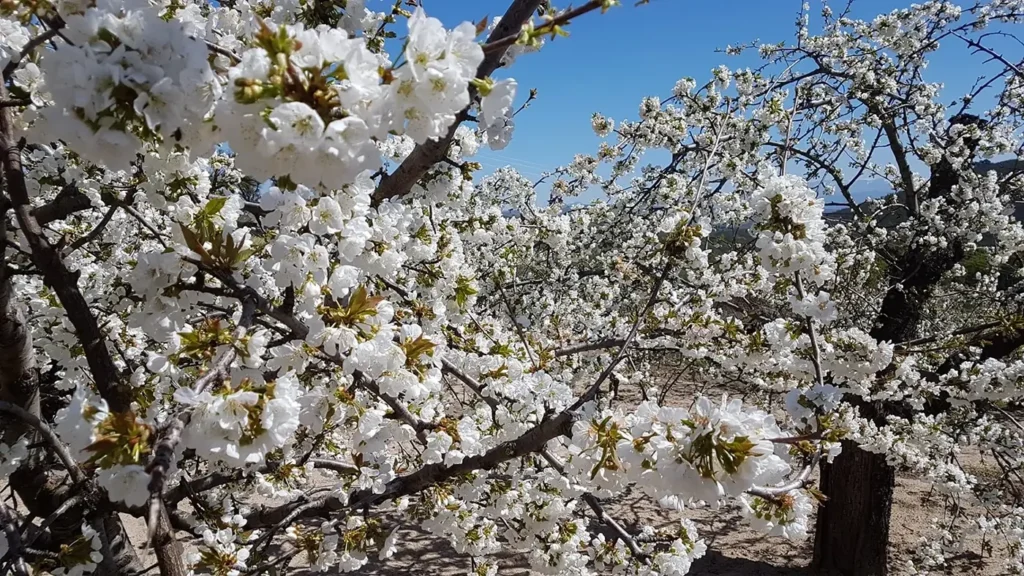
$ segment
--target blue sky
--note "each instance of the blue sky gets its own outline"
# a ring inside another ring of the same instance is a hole
[[[530,88],[538,89],[538,99],[517,118],[515,137],[505,151],[482,150],[475,159],[483,164],[486,172],[509,164],[531,178],[570,161],[576,152],[594,153],[599,141],[590,128],[590,116],[596,111],[616,119],[636,119],[639,100],[648,95],[667,96],[678,79],[689,76],[702,82],[709,78],[711,70],[722,63],[734,68],[756,64],[756,54],[734,58],[715,51],[728,45],[752,41],[775,42],[793,39],[795,20],[802,0],[651,0],[649,4],[636,7],[634,0],[622,0],[622,5],[604,14],[593,12],[576,21],[568,29],[572,36],[547,43],[541,51],[520,57],[511,68],[497,73],[515,77],[520,85],[517,106],[524,101]],[[944,101],[966,92],[976,79],[979,57],[971,58],[962,46],[940,50],[928,71],[931,80],[945,83]],[[448,26],[503,14],[510,0],[421,0],[428,15],[441,19]],[[854,0],[853,16],[866,19],[909,5],[910,1]],[[810,0],[812,19],[820,10],[820,0]],[[370,0],[369,5],[378,10],[385,0]],[[558,7],[568,6],[566,0],[555,1]],[[395,30],[402,36],[405,27],[400,24]]]

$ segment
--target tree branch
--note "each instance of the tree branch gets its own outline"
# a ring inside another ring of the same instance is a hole
[[[9,415],[34,428],[49,445],[64,466],[75,483],[79,483],[85,480],[85,475],[75,461],[70,452],[50,427],[38,417],[18,406],[6,401],[0,401],[0,412]]]
[[[553,353],[556,358],[574,355],[591,351],[602,350],[622,346],[624,339],[604,339],[597,341],[574,345],[563,348],[557,349]]]
[[[4,557],[0,557],[0,569],[2,569],[4,562],[9,561],[13,570],[12,574],[18,576],[28,576],[31,574],[23,556],[25,551],[16,524],[13,514],[9,511],[5,504],[0,501],[0,529],[2,529],[8,543],[9,549],[7,553]]]
[[[105,339],[78,286],[78,276],[69,271],[58,253],[49,243],[32,213],[28,192],[22,170],[21,150],[15,142],[10,108],[0,108],[0,159],[10,198],[19,224],[30,245],[34,264],[43,273],[44,281],[56,294],[74,328],[79,340],[83,347],[88,364],[98,390],[113,412],[125,412],[131,407],[131,389],[121,378],[106,345]],[[0,86],[0,99],[6,91]]]
[[[53,201],[33,209],[32,214],[41,227],[53,221],[62,220],[75,213],[93,208],[91,200],[84,194],[79,191],[76,185],[72,183],[62,188]]]
[[[919,210],[919,204],[912,171],[908,161],[906,149],[901,141],[900,136],[892,118],[883,111],[876,102],[865,102],[871,112],[878,117],[897,166],[904,190],[906,204],[911,215],[916,216]]]
[[[632,536],[615,520],[606,512],[596,497],[590,493],[586,493],[581,496],[600,521],[606,525],[615,533],[617,537],[627,545],[634,557],[643,562],[649,562],[649,557],[640,548]],[[558,459],[546,449],[541,451],[541,456],[560,474],[565,475],[564,466]]]
[[[150,494],[150,505],[148,517],[149,536],[151,541],[159,537],[158,528],[166,522],[161,522],[161,516],[165,516],[163,498],[163,490],[167,474],[174,460],[175,452],[188,418],[188,411],[171,418],[160,433],[155,446],[153,456],[146,470],[152,475],[148,487]],[[246,294],[242,300],[242,313],[234,335],[234,340],[214,363],[208,371],[194,383],[193,389],[197,394],[201,393],[214,382],[227,376],[232,362],[237,358],[238,352],[236,341],[244,337],[255,318],[256,301]]]
[[[372,198],[374,206],[393,198],[400,198],[410,193],[414,186],[428,170],[445,156],[459,125],[467,119],[470,106],[460,111],[444,137],[426,142],[416,146],[412,152],[392,174],[383,177]],[[487,43],[506,40],[510,36],[514,39],[524,24],[529,21],[543,0],[514,0],[488,38]],[[485,57],[477,71],[477,78],[487,77],[498,68],[509,46],[499,46],[485,53]],[[475,89],[470,86],[471,102],[476,93]]]

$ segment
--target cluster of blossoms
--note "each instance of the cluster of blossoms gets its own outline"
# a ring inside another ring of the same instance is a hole
[[[838,466],[847,449],[923,476],[963,514],[916,565],[938,566],[963,543],[962,534],[1001,534],[1010,572],[1021,571],[1022,502],[1005,483],[1024,463],[1013,407],[1021,398],[1019,254],[1024,227],[1007,213],[1024,184],[1021,172],[976,174],[975,161],[1020,149],[1021,83],[1010,78],[985,122],[952,121],[932,86],[915,77],[936,35],[954,30],[963,14],[935,1],[867,23],[831,19],[819,37],[802,30],[797,48],[761,47],[762,58],[786,71],[776,79],[720,66],[706,85],[681,79],[667,99],[644,98],[635,120],[590,119],[601,147],[545,175],[552,202],[539,201],[537,185],[508,167],[482,179],[470,158],[484,144],[500,150],[512,137],[518,84],[488,77],[488,61],[510,64],[568,17],[545,6],[543,24],[526,23],[508,39],[482,43],[486,22],[447,29],[420,7],[376,13],[354,0],[327,7],[303,2],[104,2],[0,3],[0,65],[19,60],[8,89],[17,99],[0,108],[28,138],[0,205],[8,233],[0,279],[0,355],[9,340],[30,350],[45,402],[28,406],[53,424],[56,440],[0,430],[0,478],[15,483],[49,441],[68,451],[113,527],[117,513],[167,512],[178,535],[191,535],[190,573],[233,576],[271,564],[287,571],[295,554],[317,571],[354,571],[394,557],[401,526],[417,526],[472,559],[474,574],[495,575],[502,549],[517,549],[538,573],[682,575],[708,550],[688,512],[703,505],[723,514],[731,502],[760,534],[805,539],[819,497],[811,473],[822,459]],[[828,168],[847,155],[901,192],[880,206],[851,204],[845,222],[833,226],[823,199],[835,186],[848,193],[850,175]],[[94,571],[105,534],[91,520],[40,565],[55,575]],[[621,525],[603,506],[628,492],[648,499],[674,518],[668,528]],[[870,141],[904,129],[931,180],[913,176],[909,161],[881,167]],[[970,27],[1020,20],[1018,3],[998,1],[972,11]],[[990,454],[1005,467],[999,482],[965,468],[958,457],[968,448]],[[57,21],[53,50],[22,50]],[[38,227],[8,216],[8,201],[29,205]],[[683,388],[686,381],[725,395],[717,402]],[[888,97],[916,121],[893,125]],[[387,54],[399,19],[409,24],[397,50]],[[599,200],[566,206],[567,198],[600,190]],[[777,138],[821,129],[829,138]],[[0,557],[16,546],[0,534]],[[587,2],[591,11],[617,2]]]
[[[238,544],[235,532],[228,528],[215,531],[207,529],[202,534],[202,543],[195,552],[190,553],[188,560],[196,574],[224,574],[228,576],[239,576],[245,567],[250,554],[249,548]]]
[[[656,500],[680,502],[702,501],[717,505],[723,498],[739,496],[756,485],[769,486],[782,481],[791,470],[790,464],[777,454],[771,440],[783,434],[772,416],[758,410],[744,410],[741,400],[723,398],[718,407],[705,398],[700,398],[692,412],[681,408],[658,406],[647,402],[640,404],[635,413],[624,417],[610,414],[593,416],[591,421],[576,423],[570,449],[572,456],[567,469],[579,483],[593,485],[599,494],[619,492],[632,483],[641,486]]]
[[[756,245],[759,250],[762,265],[775,277],[788,277],[800,273],[820,286],[832,277],[831,256],[825,247],[826,231],[823,216],[823,202],[801,177],[791,176],[773,176],[754,192],[751,201],[754,222],[759,233]]]
[[[293,436],[299,425],[298,382],[290,372],[266,383],[258,383],[246,377],[236,387],[225,381],[223,388],[196,394],[191,389],[179,389],[174,395],[179,405],[191,407],[192,421],[182,440],[183,444],[210,461],[221,461],[231,465],[260,463],[266,454],[282,447]]]
[[[161,9],[143,1],[115,1],[80,8],[73,3],[65,3],[62,15],[66,24],[63,33],[69,42],[59,50],[45,52],[38,65],[42,76],[51,80],[45,86],[54,104],[41,108],[38,130],[45,138],[62,140],[90,160],[116,170],[127,169],[141,151],[151,147],[166,150],[195,133],[220,96],[223,87],[207,62],[207,50],[201,41],[191,36],[183,22],[163,17]]]
[[[63,546],[57,560],[57,566],[50,571],[53,576],[81,576],[94,572],[98,564],[104,560],[101,550],[102,544],[98,531],[88,524],[83,524],[81,528],[81,535],[74,539],[70,544]]]

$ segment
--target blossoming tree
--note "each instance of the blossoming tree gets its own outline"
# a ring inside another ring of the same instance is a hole
[[[593,116],[600,149],[544,176],[552,201],[538,203],[535,183],[507,168],[485,176],[471,159],[480,147],[504,148],[525,102],[514,80],[491,78],[578,19],[614,8],[615,0],[593,0],[563,12],[540,0],[514,0],[502,18],[447,29],[411,0],[376,13],[358,2],[185,2],[8,0],[0,3],[0,149],[4,181],[0,201],[0,475],[24,507],[0,504],[0,573],[135,574],[142,548],[153,549],[162,575],[286,572],[296,565],[349,572],[401,549],[401,527],[418,526],[449,542],[475,574],[495,574],[500,549],[520,550],[538,572],[554,573],[684,574],[707,549],[686,511],[737,502],[752,527],[776,538],[804,539],[818,510],[814,563],[849,574],[884,574],[894,472],[904,468],[930,478],[957,512],[909,570],[931,570],[975,533],[1000,536],[996,548],[1008,571],[1024,572],[1023,429],[1016,416],[1022,394],[1021,225],[1011,214],[1024,189],[1024,167],[988,171],[979,161],[1020,155],[1024,84],[1020,61],[993,48],[1024,15],[1024,1],[994,0],[962,8],[934,0],[863,23],[825,8],[813,24],[805,5],[795,43],[734,48],[759,50],[764,66],[755,70],[716,69],[706,85],[682,79],[666,99],[645,98],[635,121]],[[972,92],[945,106],[924,76],[927,58],[943,44],[971,52],[986,65]],[[666,358],[686,360],[673,376],[743,391],[745,399],[701,398],[679,406],[659,380]],[[649,498],[678,517],[670,527],[623,524],[607,508],[627,491]],[[851,187],[869,177],[887,180],[894,194],[879,204],[857,204]],[[958,457],[969,449],[994,459],[995,473],[976,478]],[[123,515],[146,520],[146,543],[128,541]],[[845,212],[826,215],[823,197],[843,196]],[[565,198],[600,190],[600,200],[566,206]]]

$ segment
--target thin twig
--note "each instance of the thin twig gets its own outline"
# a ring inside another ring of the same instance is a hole
[[[66,257],[74,253],[75,251],[98,238],[112,219],[119,207],[117,204],[109,207],[109,208],[95,228],[86,235],[78,239],[74,242],[63,252],[63,256]]]
[[[10,415],[37,430],[55,453],[67,470],[73,482],[78,483],[85,481],[85,475],[75,461],[67,447],[62,443],[54,431],[41,419],[18,406],[5,401],[0,401],[0,412]]]
[[[10,573],[17,576],[29,576],[30,572],[23,556],[25,549],[22,543],[20,535],[17,529],[16,522],[13,515],[4,504],[0,501],[0,529],[2,529],[8,544],[8,551],[6,555],[0,558],[0,568],[9,558],[13,571]]]
[[[237,64],[241,61],[240,57],[236,55],[228,49],[221,46],[208,40],[205,43],[209,51],[226,57],[234,64]]]
[[[637,335],[640,326],[643,322],[647,313],[653,306],[672,266],[672,259],[667,259],[662,272],[655,283],[647,302],[643,309],[638,311],[637,318],[615,357],[602,372],[594,383],[572,406],[569,410],[574,412],[591,400],[597,395],[603,382],[609,377],[617,365],[625,356],[630,345]]]
[[[575,9],[569,10],[558,16],[552,18],[541,25],[534,28],[534,36],[541,36],[554,33],[555,28],[566,24],[575,18],[602,7],[605,3],[601,0],[591,0],[591,1]],[[517,43],[521,35],[519,30],[515,34],[509,35],[494,41],[489,41],[482,47],[485,53],[490,53],[506,49]]]
[[[801,470],[799,474],[791,481],[781,486],[775,487],[754,487],[746,491],[749,494],[768,500],[773,500],[794,490],[803,488],[812,482],[810,476],[820,460],[821,455],[819,450],[814,456]]]

